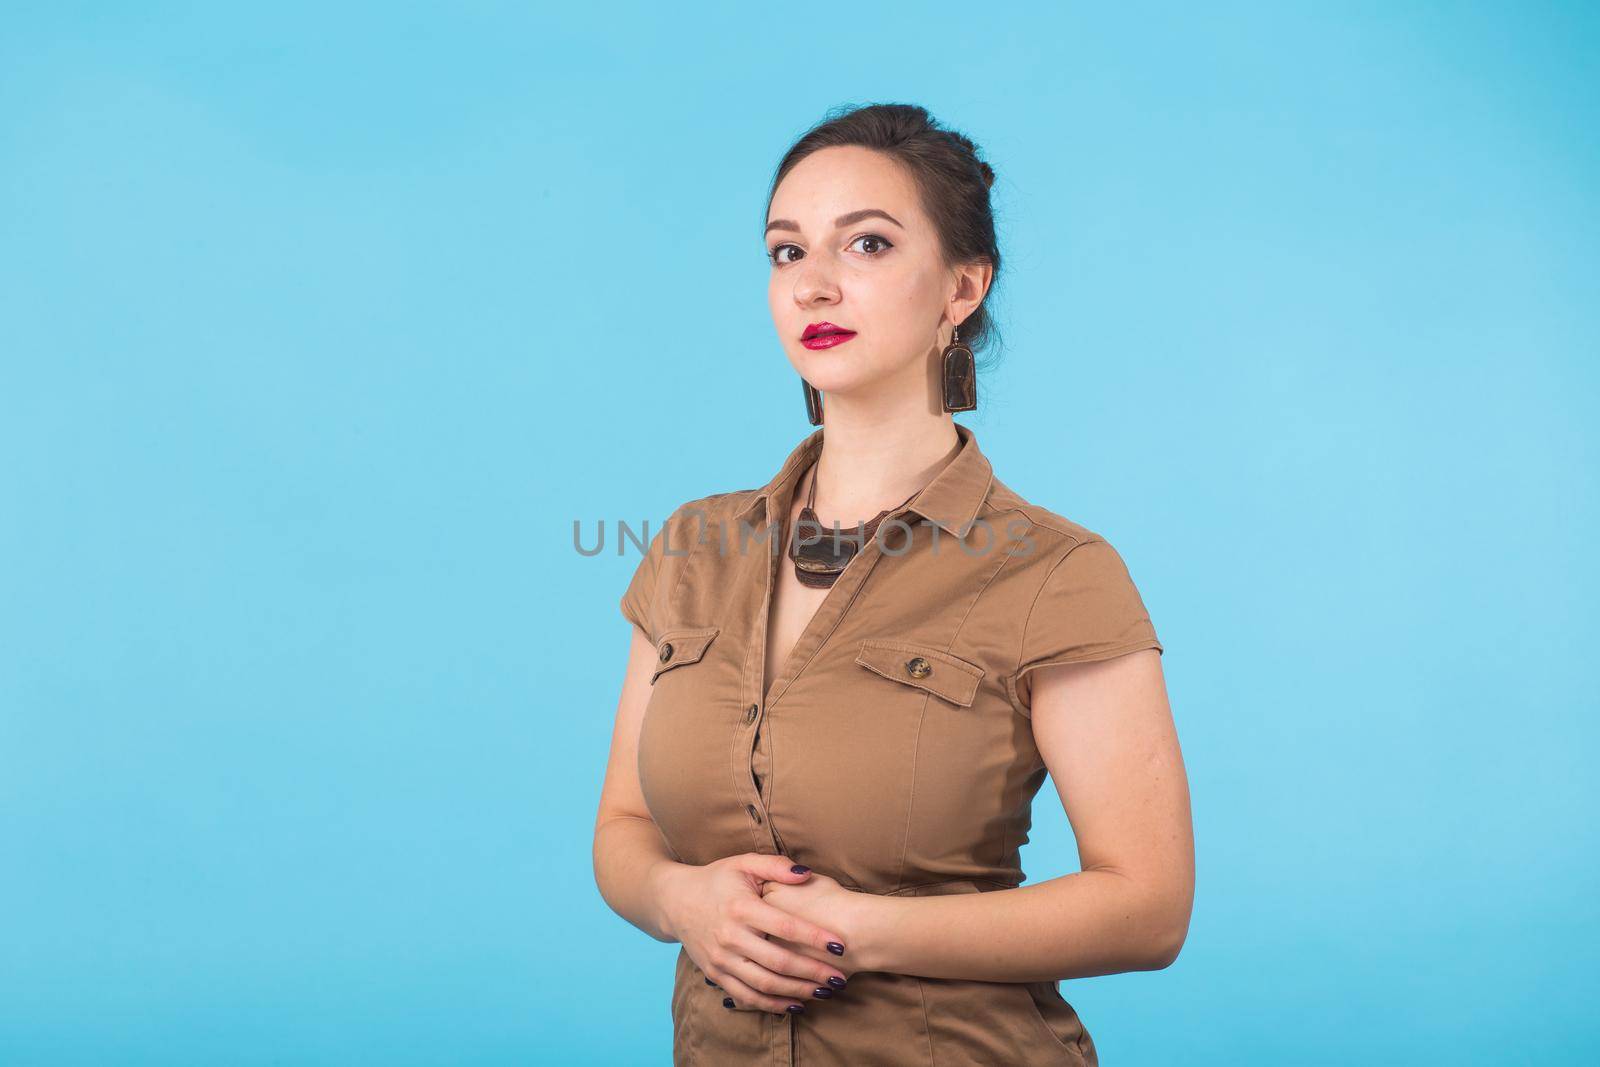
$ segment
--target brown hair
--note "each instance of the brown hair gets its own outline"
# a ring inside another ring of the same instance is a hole
[[[978,158],[976,144],[959,132],[941,127],[923,106],[904,104],[874,104],[831,109],[823,120],[805,132],[783,156],[774,174],[767,198],[768,213],[779,184],[797,163],[820,148],[850,145],[881,151],[906,167],[920,193],[923,209],[935,226],[946,266],[985,261],[994,268],[989,291],[960,327],[961,340],[978,354],[997,339],[997,330],[987,308],[999,278],[1001,263],[990,196],[995,176],[990,164]]]

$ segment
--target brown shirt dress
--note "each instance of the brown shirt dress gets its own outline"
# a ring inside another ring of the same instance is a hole
[[[639,744],[638,772],[649,809],[674,857],[697,866],[740,852],[781,853],[862,892],[913,896],[1007,890],[1024,882],[1018,851],[1029,837],[1032,801],[1047,773],[1030,728],[1030,671],[1043,665],[1098,660],[1162,645],[1121,556],[1097,534],[1019,497],[995,477],[970,428],[958,423],[959,453],[912,501],[886,518],[832,586],[764,695],[760,690],[773,583],[794,488],[821,448],[823,428],[809,434],[761,488],[710,495],[681,505],[653,537],[619,603],[622,611],[659,649]],[[1001,983],[858,971],[846,991],[797,1015],[730,1009],[680,947],[671,1002],[675,1065],[1097,1065],[1094,1043],[1055,982]]]

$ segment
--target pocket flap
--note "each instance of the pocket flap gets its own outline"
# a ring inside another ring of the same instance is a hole
[[[652,683],[663,671],[700,661],[711,642],[720,631],[718,627],[681,628],[664,631],[656,643],[658,659],[651,677]]]
[[[959,706],[970,706],[975,698],[978,686],[985,673],[983,668],[946,652],[924,645],[883,640],[866,640],[862,645],[856,659],[857,663],[891,680],[922,689]]]

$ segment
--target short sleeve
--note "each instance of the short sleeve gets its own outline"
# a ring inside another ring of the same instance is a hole
[[[1077,544],[1052,566],[1026,618],[1018,669],[1009,681],[1013,701],[1023,715],[1031,715],[1031,687],[1029,675],[1036,668],[1060,664],[1101,660],[1147,648],[1163,651],[1141,597],[1120,554],[1105,540],[1090,540]]]
[[[667,523],[662,524],[653,536],[639,561],[619,602],[621,614],[636,626],[654,644],[656,635],[653,612],[660,575],[666,532],[671,524],[670,518]],[[624,538],[622,544],[632,544]]]

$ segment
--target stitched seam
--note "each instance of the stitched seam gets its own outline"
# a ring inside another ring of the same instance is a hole
[[[1015,666],[1007,678],[1007,688],[1017,712],[1025,717],[1031,717],[1031,712],[1022,706],[1016,686],[1016,680],[1019,676],[1023,657],[1026,650],[1026,637],[1033,613],[1037,604],[1055,571],[1080,547],[1093,541],[1077,541],[1076,541],[1048,571],[1030,603],[1028,612],[1024,619]]]
[[[991,573],[977,593],[971,600],[966,611],[958,622],[950,642],[944,650],[945,654],[957,659],[951,651],[975,608],[984,594],[1015,553],[1022,540],[1018,538],[1004,557]]]
[[[1066,658],[1058,658],[1030,665],[1019,673],[1024,674],[1044,667],[1068,664],[1094,662],[1132,651],[1157,647],[1159,642],[1147,637],[1134,639],[1114,645],[1108,646],[1086,655]]]
[[[720,628],[702,628],[693,630],[676,629],[663,632],[659,641],[678,635],[696,635],[697,642],[688,646],[692,653],[692,657],[687,653],[671,662],[665,664],[658,662],[651,676],[651,684],[662,674],[669,670],[699,662],[703,657],[712,640],[720,632]],[[705,640],[698,640],[701,635]]]
[[[931,1023],[929,1018],[924,985],[921,977],[916,978],[924,1019],[925,1035],[927,1042],[930,1067],[935,1063],[935,1057],[931,1031]]]
[[[849,597],[839,609],[832,623],[826,631],[818,634],[816,645],[803,663],[797,663],[793,672],[775,692],[772,702],[776,702],[810,665],[817,657],[847,616],[870,578],[873,570],[882,556],[876,553],[868,561],[869,565]],[[809,620],[789,656],[789,660],[793,659],[812,624]],[[854,566],[860,555],[852,557],[846,568]],[[827,596],[816,610],[820,613],[827,603]],[[843,580],[842,574],[839,581]]]
[[[731,734],[729,757],[730,784],[736,804],[738,796],[742,795],[739,785],[740,773],[741,731],[734,729]],[[761,840],[759,834],[759,828],[746,818],[745,822],[753,844],[752,851],[760,851]],[[750,789],[754,788],[752,779]],[[744,769],[748,772],[748,766]]]
[[[1022,537],[1017,537],[1010,549],[973,599],[957,626],[950,644],[952,648],[982,596],[1010,561],[1022,543]],[[1008,820],[1003,820],[1001,839],[1000,861],[996,865],[1001,866],[1008,853],[1010,824]],[[1030,527],[1024,534],[1032,530],[1031,520]]]
[[[688,570],[687,564],[693,557],[693,553],[703,543],[703,536],[709,524],[702,509],[694,509],[698,516],[696,540],[680,554],[666,557],[666,549],[670,547],[670,538],[664,538],[663,547],[663,558],[670,558],[680,560],[677,578],[668,594],[667,600],[670,603],[684,579]],[[685,510],[686,506],[677,510],[667,521],[670,525],[679,512]]]
[[[747,652],[747,665],[751,655],[759,655],[764,669],[766,641],[770,612],[765,598],[771,590],[775,565],[769,552],[760,557],[766,570],[760,627],[759,643],[753,642]],[[730,776],[735,798],[739,795],[741,774],[748,777],[751,771],[742,741],[742,731],[734,728],[730,744]],[[755,726],[757,731],[767,729],[770,749],[773,742],[769,712],[764,692],[764,679],[758,677],[756,681],[757,693],[756,701],[761,708],[760,716]],[[757,827],[746,822],[754,844],[753,851],[759,852],[764,843]],[[770,797],[773,791],[772,776],[776,762],[775,758],[769,762],[767,785]],[[748,786],[756,795],[757,802],[762,799],[751,778]],[[775,836],[769,827],[762,826],[768,833],[769,838]],[[771,804],[767,803],[768,815],[770,819]]]
[[[745,750],[740,729],[731,730],[729,764],[731,787],[735,798],[740,795],[740,776],[750,776],[749,757]],[[760,633],[757,640],[750,642],[747,648],[746,673],[748,678],[751,657],[761,656],[764,663],[767,623],[767,607],[766,598],[770,592],[770,553],[764,553],[759,557],[767,571],[764,576],[763,598],[759,610],[763,616],[759,619]],[[753,842],[752,850],[759,852],[762,842],[755,826],[747,822],[746,826]],[[756,703],[764,705],[763,680],[756,677]],[[770,727],[765,720],[766,714],[763,707],[761,717],[755,725],[757,731]],[[747,787],[756,792],[752,777]]]
[[[911,781],[907,798],[907,816],[902,836],[902,853],[897,870],[896,883],[897,890],[904,875],[906,859],[909,849],[909,841],[915,808],[914,803],[918,767],[917,758],[922,730],[926,717],[929,695],[925,693],[923,702],[918,711],[917,728],[911,753]]]
[[[945,663],[967,673],[975,679],[982,679],[987,672],[981,667],[951,653],[948,644],[944,650],[933,646],[918,645],[878,639],[867,639],[862,642],[862,649],[877,648],[891,651],[923,654],[934,653],[937,662]],[[957,625],[958,631],[966,620],[965,614]],[[867,661],[858,657],[858,662],[868,666]],[[954,644],[954,639],[949,643]]]
[[[911,686],[940,697],[953,703],[966,707],[971,705],[973,698],[963,699],[959,696],[945,693],[931,687],[923,680],[911,678],[903,678],[897,675],[890,674],[877,666],[859,658],[855,661],[860,665],[894,682]]]

